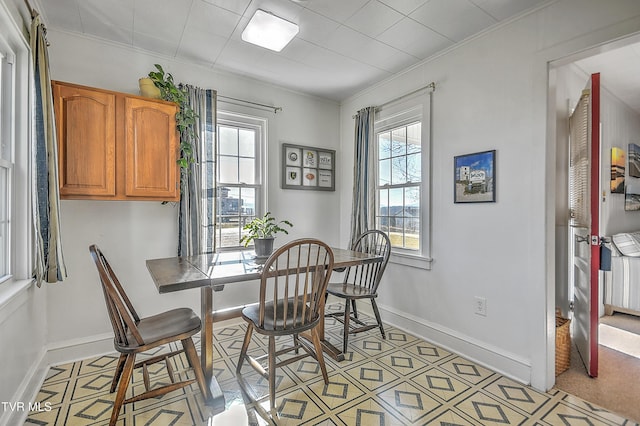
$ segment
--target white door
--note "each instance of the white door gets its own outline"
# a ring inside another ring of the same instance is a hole
[[[599,250],[600,166],[600,74],[592,75],[570,119],[570,208],[571,212],[570,225],[570,243],[573,266],[571,275],[574,291],[573,339],[590,376],[597,377],[598,371],[598,332]]]

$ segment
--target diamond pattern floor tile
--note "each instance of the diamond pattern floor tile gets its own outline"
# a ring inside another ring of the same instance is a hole
[[[385,425],[537,425],[544,426],[567,425],[633,425],[628,420],[560,391],[540,392],[500,375],[464,358],[393,327],[385,326],[386,340],[377,329],[351,336],[345,361],[337,362],[325,356],[330,383],[325,384],[316,362],[311,357],[290,364],[277,370],[276,414],[269,409],[268,382],[245,364],[242,370],[242,387],[235,371],[246,328],[243,321],[214,325],[214,373],[225,395],[227,409],[241,405],[250,425],[368,426]],[[107,425],[115,394],[108,393],[119,355],[114,353],[50,368],[37,398],[44,410],[30,412],[25,425]],[[236,420],[216,419],[205,404],[196,384],[160,397],[125,405],[119,416],[118,425],[193,425],[238,426]],[[329,317],[326,322],[326,338],[337,347],[342,347],[342,324]],[[168,381],[168,370],[162,363],[149,367],[152,388]],[[193,377],[184,356],[171,358],[171,365],[178,378]],[[249,351],[253,357],[267,352],[267,338],[254,333]],[[141,373],[135,372],[127,397],[139,393],[143,387]],[[159,348],[145,356],[178,349],[176,344]],[[335,304],[326,308],[337,312],[342,306]],[[278,339],[277,347],[291,340]],[[199,352],[199,335],[193,339]]]

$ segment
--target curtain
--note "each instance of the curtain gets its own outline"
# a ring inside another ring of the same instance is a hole
[[[375,107],[367,107],[357,112],[355,122],[354,178],[352,204],[350,247],[362,233],[375,227],[375,152],[374,129]]]
[[[203,89],[187,85],[188,102],[197,116],[194,126],[194,133],[198,138],[198,142],[194,148],[193,153],[194,162],[190,163],[188,170],[182,170],[181,177],[181,195],[179,209],[179,215],[178,256],[187,256],[210,252],[215,248],[215,191],[216,177],[215,158],[216,150],[215,135],[216,129],[217,91],[209,89]]]
[[[60,216],[58,178],[58,161],[55,123],[49,66],[46,32],[39,15],[35,14],[32,20],[30,31],[30,41],[33,60],[35,87],[34,108],[35,117],[32,153],[33,157],[32,202],[33,219],[35,236],[34,277],[39,287],[43,281],[51,283],[61,281],[67,276],[63,254],[60,230]]]

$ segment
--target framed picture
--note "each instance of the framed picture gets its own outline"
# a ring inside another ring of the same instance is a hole
[[[496,150],[487,151],[457,156],[454,157],[454,203],[460,203],[495,202],[495,160]]]
[[[286,189],[314,190],[329,191],[335,191],[335,151],[321,148],[282,143],[282,167],[281,188]]]
[[[612,147],[611,150],[611,175],[610,192],[614,193],[625,194],[624,186],[625,188],[625,172],[626,156],[624,150],[616,147]]]
[[[300,166],[302,161],[302,153],[300,148],[289,147],[285,151],[285,164],[288,166]]]
[[[630,177],[640,178],[640,146],[634,143],[630,143],[628,146],[628,172]]]

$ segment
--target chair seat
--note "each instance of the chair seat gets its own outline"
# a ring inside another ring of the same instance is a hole
[[[286,329],[284,320],[280,314],[274,323],[274,304],[270,302],[265,303],[265,308],[264,323],[261,327],[259,324],[259,305],[252,305],[243,309],[242,315],[245,320],[250,321],[255,324],[256,332],[264,334],[272,334],[277,335],[279,331],[284,331],[288,334],[305,331],[314,327],[319,321],[319,315],[303,325],[302,316],[303,308],[305,308],[304,303],[299,302],[296,312],[296,317],[293,316],[295,304],[290,299],[287,304]],[[280,300],[277,304],[277,312],[283,312],[284,306],[284,301]],[[308,314],[309,307],[307,305],[305,311]]]
[[[377,293],[373,292],[368,288],[348,283],[329,283],[326,291],[330,294],[338,297],[355,299],[362,298],[373,298],[377,297]]]
[[[181,334],[185,338],[191,336],[201,330],[201,320],[191,308],[179,308],[141,319],[137,324],[138,331],[144,342],[150,342],[145,345],[139,345],[133,335],[129,331],[127,334],[128,345],[120,345],[116,343],[116,349],[120,352],[125,353],[140,352],[153,347],[159,346],[167,342],[182,339]]]

